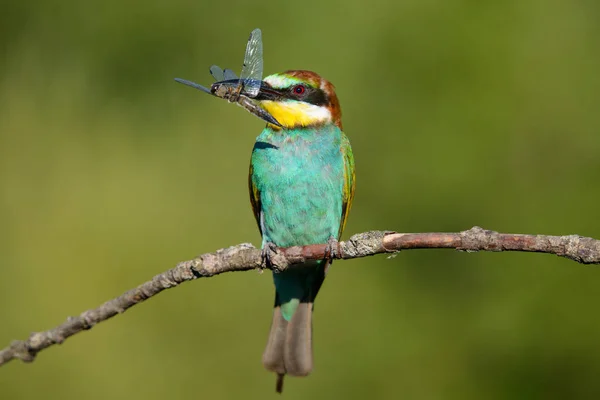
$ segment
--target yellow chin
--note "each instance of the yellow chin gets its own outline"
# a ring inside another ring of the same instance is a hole
[[[327,108],[303,102],[286,102],[262,101],[260,106],[270,114],[285,128],[290,128],[313,125],[325,123],[331,121],[331,113]]]

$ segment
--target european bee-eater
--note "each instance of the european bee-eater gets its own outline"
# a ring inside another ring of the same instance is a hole
[[[265,111],[276,120],[278,125],[269,122],[257,138],[252,152],[249,177],[250,199],[262,238],[263,254],[268,255],[271,248],[316,244],[334,245],[342,234],[353,199],[355,178],[353,154],[349,141],[342,130],[340,105],[332,84],[314,72],[295,70],[266,77],[253,101],[260,109]],[[322,260],[299,266],[295,266],[273,276],[276,291],[273,318],[267,345],[262,358],[265,368],[278,374],[277,390],[281,392],[284,375],[307,376],[313,368],[312,343],[312,314],[314,301],[332,260]]]

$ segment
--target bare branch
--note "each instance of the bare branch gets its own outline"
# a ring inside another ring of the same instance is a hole
[[[386,231],[374,231],[354,235],[347,241],[339,243],[335,258],[348,259],[370,256],[383,253],[394,253],[401,250],[416,249],[447,248],[470,252],[481,251],[514,251],[537,252],[553,254],[584,264],[600,264],[600,240],[575,235],[559,236],[515,234],[504,234],[475,227],[469,230],[457,233],[398,233]],[[13,341],[10,346],[0,351],[0,366],[16,358],[26,362],[33,361],[38,352],[50,346],[61,343],[70,336],[94,326],[167,289],[193,279],[211,277],[225,272],[253,270],[262,267],[261,251],[250,244],[246,243],[202,255],[190,260],[179,263],[176,267],[158,275],[134,289],[128,291],[116,298],[108,301],[96,308],[84,312],[78,316],[68,318],[66,322],[50,330],[32,333],[26,341]],[[272,259],[274,265],[270,268],[277,271],[282,271],[295,264],[321,259],[325,256],[326,244],[279,249]]]

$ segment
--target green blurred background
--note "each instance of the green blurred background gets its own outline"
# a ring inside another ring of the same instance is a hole
[[[239,70],[247,35],[255,26],[263,29],[266,75],[288,69],[312,69],[335,83],[344,111],[344,127],[352,142],[357,165],[357,194],[345,235],[384,228],[403,232],[458,231],[477,225],[504,232],[586,235],[599,238],[600,112],[600,3],[588,0],[430,1],[265,2],[149,1],[11,1],[3,2],[0,28],[0,346],[55,325],[122,292],[195,255],[242,242],[260,243],[247,196],[247,170],[252,144],[264,124],[238,108],[173,82],[175,76],[210,84],[209,65],[215,63]],[[309,378],[286,380],[285,398],[526,399],[600,398],[599,270],[547,255],[518,253],[463,253],[433,250],[404,252],[392,259],[380,257],[335,263],[319,297],[314,318],[315,370]],[[234,273],[183,285],[40,354],[35,364],[11,363],[0,369],[1,399],[163,399],[274,398],[275,377],[263,370],[260,360],[270,323],[273,292],[270,273]]]

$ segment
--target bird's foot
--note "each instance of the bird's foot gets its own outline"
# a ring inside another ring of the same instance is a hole
[[[339,242],[335,237],[331,236],[330,237],[327,242],[327,245],[325,251],[325,256],[324,258],[329,261],[334,261],[332,260],[340,256],[339,246]]]
[[[263,268],[267,268],[270,269],[274,266],[273,259],[274,257],[277,253],[277,246],[272,242],[266,242],[261,251],[262,265]]]

